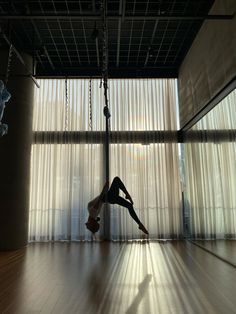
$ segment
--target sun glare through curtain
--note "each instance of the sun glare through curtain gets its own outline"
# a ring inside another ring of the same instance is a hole
[[[223,142],[189,143],[185,145],[186,186],[185,197],[185,204],[190,217],[190,233],[193,238],[236,238],[236,232],[236,146],[235,142],[230,142],[230,135],[229,140]],[[236,90],[230,94],[210,112],[194,126],[193,130],[223,130],[225,131],[235,129],[236,123]]]
[[[65,79],[58,80],[48,79],[40,81],[40,89],[35,90],[33,131],[38,134],[38,139],[32,146],[29,236],[29,241],[70,240],[91,240],[91,235],[84,225],[88,216],[86,203],[99,194],[104,183],[104,146],[100,136],[105,129],[103,89],[99,88],[100,80],[93,79],[89,96],[89,79],[73,79],[67,81],[68,93],[68,105],[65,100]],[[180,182],[179,176],[178,143],[132,143],[132,138],[120,142],[118,133],[116,141],[110,145],[110,171],[111,179],[115,176],[120,176],[134,200],[134,207],[141,220],[149,230],[151,238],[176,238],[182,235],[182,216]],[[146,132],[154,130],[168,131],[177,129],[176,109],[177,104],[176,79],[110,79],[109,84],[109,104],[111,115],[111,131],[139,131]],[[134,239],[142,236],[141,232],[126,210],[119,206],[112,205],[110,209],[110,227],[111,239],[116,240]],[[81,140],[76,132],[82,132],[95,135],[87,141],[88,136]],[[101,230],[97,237],[102,236],[103,224],[108,222],[101,220]]]

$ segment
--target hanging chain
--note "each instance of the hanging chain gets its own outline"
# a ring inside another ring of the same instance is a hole
[[[11,43],[9,50],[8,59],[8,60],[6,72],[5,81],[5,86],[7,85],[10,73],[11,64],[13,51],[13,47]]]
[[[92,79],[90,79],[89,82],[89,125],[91,131],[92,129]]]
[[[68,82],[66,77],[65,82],[65,131],[68,131],[68,116],[69,106],[68,91]]]

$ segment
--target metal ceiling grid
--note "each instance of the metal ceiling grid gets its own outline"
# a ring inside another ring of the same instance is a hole
[[[107,11],[109,76],[126,77],[149,76],[160,77],[176,77],[181,63],[211,7],[214,0],[161,0],[157,1],[151,0],[107,0]],[[102,54],[102,19],[99,0],[32,0],[16,1],[0,0],[0,25],[18,51],[24,51],[32,54],[37,62],[36,75],[53,76],[92,76],[101,74]],[[1,47],[7,46],[3,39],[0,35],[0,43]]]

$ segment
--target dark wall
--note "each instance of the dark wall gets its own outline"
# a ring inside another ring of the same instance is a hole
[[[27,245],[28,229],[29,194],[30,172],[30,161],[32,137],[32,120],[33,98],[34,82],[28,77],[18,76],[16,75],[27,74],[27,71],[17,58],[15,54],[13,56],[10,75],[14,75],[8,80],[7,88],[12,96],[6,106],[2,122],[8,124],[8,134],[0,138],[0,168],[1,166],[0,195],[0,250],[9,250],[18,248]],[[0,51],[0,58],[1,62],[0,67],[0,74],[5,73],[7,61],[7,51]],[[22,54],[24,61],[30,70],[32,61],[30,56]]]

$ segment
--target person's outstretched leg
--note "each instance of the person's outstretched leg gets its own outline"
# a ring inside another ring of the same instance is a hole
[[[124,192],[125,196],[126,199],[130,200],[130,201],[133,205],[133,201],[124,184],[119,177],[115,177],[112,182],[111,186],[108,192],[108,199],[112,199],[110,200],[117,198],[119,195],[119,189],[120,189]]]
[[[134,210],[133,205],[129,202],[127,201],[123,198],[119,196],[113,201],[115,201],[114,203],[122,206],[127,208],[131,217],[134,219],[139,226],[139,229],[143,231],[145,234],[149,234],[145,227],[144,226],[139,219],[137,215]]]
[[[138,217],[134,210],[133,205],[129,202],[127,201],[123,198],[119,196],[118,196],[115,202],[115,203],[119,205],[127,208],[131,217],[135,220],[138,225],[142,224],[141,223],[141,222]]]
[[[139,226],[139,229],[143,231],[144,233],[149,234],[148,232],[139,219],[133,208],[133,203],[132,199],[127,190],[125,186],[119,177],[115,177],[107,194],[107,199],[109,203],[113,204],[117,204],[122,206],[128,209],[131,216],[136,222]],[[119,196],[119,189],[120,189],[124,192],[126,199],[130,199],[130,203],[123,198]]]

